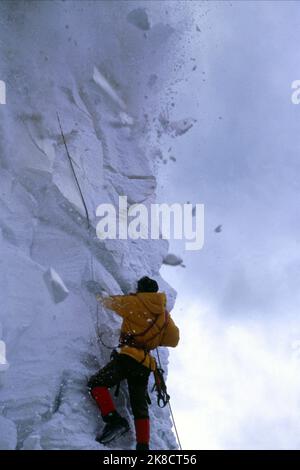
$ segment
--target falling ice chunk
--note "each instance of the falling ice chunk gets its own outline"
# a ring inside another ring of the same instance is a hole
[[[170,121],[168,113],[161,113],[159,116],[159,121],[161,126],[165,133],[166,133],[174,137],[180,136],[184,134],[190,129],[194,126],[193,125],[198,121],[196,119],[189,117],[186,118],[181,120],[175,121]]]
[[[117,93],[109,82],[100,72],[96,67],[94,67],[93,74],[93,79],[100,87],[103,91],[105,93],[117,104],[118,104],[124,111],[126,107],[124,101],[119,97]]]
[[[132,126],[134,123],[134,121],[132,117],[127,114],[123,111],[122,110],[119,114],[120,122],[123,126]]]
[[[191,118],[187,118],[179,121],[175,121],[170,123],[170,125],[175,136],[179,136],[184,134],[193,126],[196,121],[195,119]]]
[[[222,225],[218,225],[214,230],[214,232],[219,233],[222,231]]]
[[[132,10],[127,16],[127,21],[135,26],[140,29],[145,31],[150,29],[150,24],[148,16],[146,11],[145,8],[139,8]]]
[[[168,256],[167,254],[163,260],[163,264],[172,266],[176,266],[181,265],[183,260],[174,254],[169,253]]]
[[[44,280],[51,296],[55,303],[57,303],[61,302],[68,296],[69,292],[63,281],[58,274],[54,269],[50,267],[44,274]]]

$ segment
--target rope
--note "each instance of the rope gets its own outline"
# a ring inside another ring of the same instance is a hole
[[[95,327],[97,340],[99,348],[100,349],[99,341],[101,341],[100,334],[99,315],[99,303],[97,300],[96,305],[96,323]],[[95,276],[94,263],[93,257],[91,254],[91,268],[92,278],[93,282],[95,280]]]
[[[89,214],[87,207],[81,188],[79,181],[77,177],[72,158],[69,152],[65,137],[63,130],[58,112],[57,113],[57,118],[62,138],[66,152],[71,168],[77,187],[78,188],[86,216],[88,231],[91,226]],[[100,338],[99,315],[99,304],[97,301],[96,308],[96,324],[94,324],[97,338]],[[95,280],[94,265],[93,261],[93,257],[91,254],[91,269],[92,279]]]
[[[171,417],[175,431],[176,436],[179,447],[179,448],[182,452],[182,447],[177,428],[174,416],[170,402],[171,401],[168,401],[168,405]],[[162,366],[160,357],[158,348],[156,348],[156,351],[159,364],[160,369],[162,369]]]
[[[68,157],[74,178],[76,182],[80,195],[85,211],[86,215],[88,230],[90,227],[90,220],[88,211],[87,207],[77,176],[74,168],[73,161],[70,155],[66,142],[64,133],[62,127],[58,112],[57,113],[57,118],[59,125],[61,134],[66,151],[66,153]]]
[[[118,346],[113,346],[113,347],[106,344],[105,343],[102,338],[105,333],[106,332],[101,332],[103,333],[99,334],[99,340],[103,346],[107,349],[111,350],[115,350],[117,347]]]

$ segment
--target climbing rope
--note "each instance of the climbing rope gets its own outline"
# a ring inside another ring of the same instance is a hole
[[[60,118],[57,111],[57,118],[63,142],[66,152],[76,184],[79,191],[83,206],[85,211],[87,223],[87,227],[89,231],[90,236],[90,230],[91,224],[88,210],[79,181],[77,177],[72,158],[68,149]],[[96,308],[96,321],[95,328],[97,341],[99,345],[100,332],[99,321],[99,304],[97,301]],[[92,280],[95,281],[95,277],[93,257],[91,254],[91,270]]]
[[[58,112],[57,113],[57,117],[63,141],[67,156],[69,160],[72,172],[78,188],[83,205],[85,210],[87,222],[87,226],[89,230],[90,227],[90,220],[88,211],[87,207],[81,188],[74,168],[73,161],[70,155],[65,138]]]
[[[171,401],[168,401],[168,405],[170,413],[174,428],[177,440],[179,447],[180,450],[182,450],[182,447],[177,428],[173,412],[170,402]],[[159,368],[162,369],[162,365],[158,348],[156,348],[157,358],[158,358]]]

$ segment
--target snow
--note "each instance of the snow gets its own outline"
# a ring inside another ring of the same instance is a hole
[[[132,10],[132,2],[52,2],[20,3],[0,2],[0,17],[11,19],[2,23],[0,32],[1,56],[1,76],[7,83],[7,104],[0,107],[0,267],[1,306],[0,321],[9,367],[0,371],[0,447],[10,449],[104,449],[94,438],[102,423],[99,413],[86,388],[87,378],[108,362],[110,352],[99,342],[98,335],[102,332],[112,339],[120,327],[120,319],[95,302],[95,292],[117,294],[131,292],[140,276],[147,275],[154,277],[168,296],[168,309],[172,308],[177,293],[160,277],[159,270],[169,248],[166,240],[99,240],[96,236],[96,207],[103,202],[117,203],[119,195],[127,195],[129,204],[141,202],[148,205],[156,199],[156,162],[151,157],[154,130],[145,122],[145,114],[159,111],[163,102],[164,88],[171,76],[172,65],[167,58],[176,45],[175,25],[159,24],[161,5],[147,2],[155,20],[146,38],[141,37],[141,31],[149,28],[146,12]],[[155,449],[175,449],[176,443],[168,409],[158,409],[154,396],[150,412],[152,423],[151,447]],[[131,423],[131,432],[113,444],[112,448],[134,448],[134,435],[126,384],[116,401],[119,410]],[[57,120],[58,111],[75,171],[85,198],[91,226],[88,230],[85,211],[68,160]],[[153,89],[146,104],[144,97],[147,84],[156,82]],[[161,354],[165,371],[168,363],[168,352],[162,349]]]
[[[1,416],[0,417],[0,450],[13,450],[16,448],[17,438],[17,431],[16,426],[13,421],[7,419]]]
[[[58,303],[63,301],[68,296],[69,292],[63,281],[59,275],[54,269],[50,267],[45,273],[44,275],[44,279],[50,293],[55,303]]]

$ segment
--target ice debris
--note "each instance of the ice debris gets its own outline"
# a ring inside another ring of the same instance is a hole
[[[148,15],[145,8],[137,8],[128,13],[127,17],[127,21],[143,31],[146,31],[150,29],[150,24],[149,20]]]
[[[54,269],[50,267],[44,274],[44,280],[49,291],[51,296],[55,303],[59,303],[63,301],[68,296],[69,292],[63,281],[59,275]]]
[[[182,264],[183,260],[175,254],[170,253],[166,255],[163,260],[163,264],[171,266],[177,266]]]

